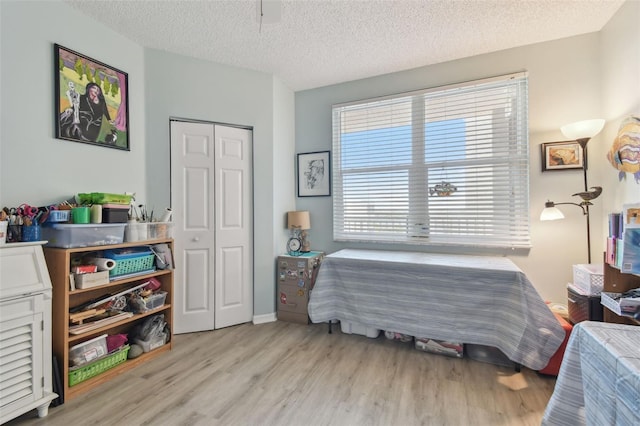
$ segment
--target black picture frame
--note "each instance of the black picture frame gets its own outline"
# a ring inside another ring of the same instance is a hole
[[[331,174],[330,151],[316,151],[318,152],[301,153],[297,154],[297,177],[298,197],[306,197],[331,196]]]
[[[583,163],[585,159],[582,146],[576,141],[561,141],[557,142],[541,143],[542,172],[551,171],[574,170],[582,170],[587,165]]]
[[[55,137],[59,139],[130,151],[129,109],[128,100],[128,74],[118,69],[58,44],[54,44],[55,128]]]

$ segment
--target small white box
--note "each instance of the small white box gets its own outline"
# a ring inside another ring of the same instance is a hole
[[[594,295],[599,294],[603,291],[604,277],[604,264],[578,264],[573,266],[573,284],[584,293],[588,295]]]
[[[109,284],[109,270],[92,273],[75,274],[74,279],[76,289],[85,289],[107,284]]]
[[[366,336],[370,338],[377,338],[381,330],[372,327],[368,327],[362,324],[346,321],[341,321],[341,331],[346,334],[355,334],[362,335]]]

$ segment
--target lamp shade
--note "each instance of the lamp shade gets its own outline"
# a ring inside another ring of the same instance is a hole
[[[303,230],[307,230],[311,228],[310,223],[310,215],[308,211],[291,211],[287,213],[287,220],[288,228],[297,228]]]
[[[593,120],[588,120],[571,123],[561,127],[562,134],[567,138],[571,140],[588,139],[593,137],[599,133],[603,128],[605,123],[605,119],[591,119]]]
[[[540,218],[541,221],[548,221],[555,220],[564,219],[563,213],[556,207],[551,203],[547,203],[547,205],[541,213]],[[549,207],[548,204],[552,204]]]

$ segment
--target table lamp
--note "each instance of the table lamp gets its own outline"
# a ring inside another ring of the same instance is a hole
[[[305,232],[310,229],[310,215],[308,211],[291,211],[287,213],[287,227],[292,230],[293,234],[292,238],[299,238],[301,245],[300,252],[305,253],[310,252],[310,244],[307,238],[309,233]]]

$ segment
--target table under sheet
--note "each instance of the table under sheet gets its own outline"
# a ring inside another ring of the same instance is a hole
[[[640,328],[636,326],[594,322],[579,322],[573,329],[565,353],[553,395],[548,404],[542,421],[542,425],[640,425]]]
[[[535,370],[544,368],[563,340],[565,331],[522,271],[506,257],[455,255],[392,251],[344,249],[324,257],[308,306],[310,319],[315,323],[336,320],[347,321],[382,330],[404,333],[412,336],[497,347],[511,360]]]

